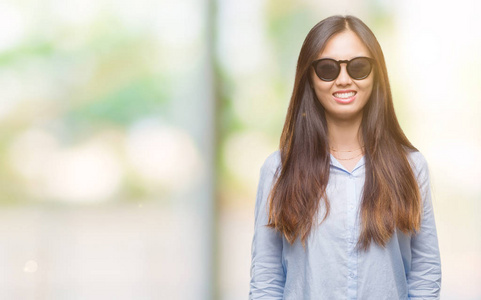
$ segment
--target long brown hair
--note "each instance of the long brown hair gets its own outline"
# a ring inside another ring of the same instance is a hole
[[[351,16],[332,16],[320,22],[311,29],[302,46],[297,65],[294,87],[280,141],[281,169],[277,174],[277,180],[269,196],[269,220],[267,226],[279,230],[291,245],[299,237],[304,245],[317,219],[319,209],[323,208],[324,216],[321,223],[328,217],[330,209],[329,201],[326,196],[326,187],[329,179],[330,157],[327,125],[324,110],[312,87],[310,65],[324,48],[329,39],[340,32],[351,30],[361,39],[375,60],[373,89],[369,100],[364,108],[361,128],[365,150],[365,180],[360,211],[362,223],[360,236],[357,245],[360,249],[367,250],[372,240],[380,246],[385,246],[397,228],[405,233],[412,233],[419,230],[421,219],[421,198],[416,179],[407,157],[407,151],[417,151],[403,133],[395,114],[385,61],[380,45],[371,30],[358,18]]]

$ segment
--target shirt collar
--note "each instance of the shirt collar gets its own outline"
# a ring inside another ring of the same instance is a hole
[[[339,169],[350,174],[354,173],[355,171],[365,165],[365,158],[363,155],[361,158],[357,163],[353,170],[350,173],[331,153],[330,155],[330,165]]]

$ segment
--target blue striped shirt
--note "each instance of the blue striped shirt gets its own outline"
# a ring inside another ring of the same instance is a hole
[[[266,159],[261,169],[255,208],[255,224],[252,245],[251,277],[249,299],[285,299],[289,300],[316,299],[337,300],[350,299],[439,299],[441,283],[441,264],[430,190],[429,175],[426,160],[420,152],[411,152],[408,156],[419,185],[423,202],[423,212],[420,232],[415,235],[407,235],[397,230],[384,248],[373,242],[367,252],[357,251],[355,246],[360,233],[360,218],[359,211],[365,177],[364,156],[350,173],[331,155],[330,176],[326,191],[331,207],[330,214],[322,224],[313,228],[306,242],[306,249],[304,250],[299,239],[292,245],[276,230],[266,227],[268,217],[267,196],[272,188],[275,170],[280,166],[280,152],[276,151]],[[320,208],[318,220],[322,220],[323,213]]]

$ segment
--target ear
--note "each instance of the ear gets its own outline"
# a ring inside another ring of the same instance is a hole
[[[314,90],[314,83],[315,77],[313,76],[316,76],[317,78],[317,76],[314,71],[313,68],[309,67],[308,71],[306,72],[307,74],[308,81],[311,88]]]
[[[311,76],[308,76],[309,78],[308,82],[305,85],[305,93],[310,93],[313,99],[317,100],[319,101],[314,101],[319,104],[320,104],[320,102],[315,91],[313,80]]]

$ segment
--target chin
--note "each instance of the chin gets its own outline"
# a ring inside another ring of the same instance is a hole
[[[358,118],[362,117],[362,110],[358,111],[345,111],[341,112],[327,113],[331,119],[335,119],[345,121],[353,120],[352,121],[359,119]]]

